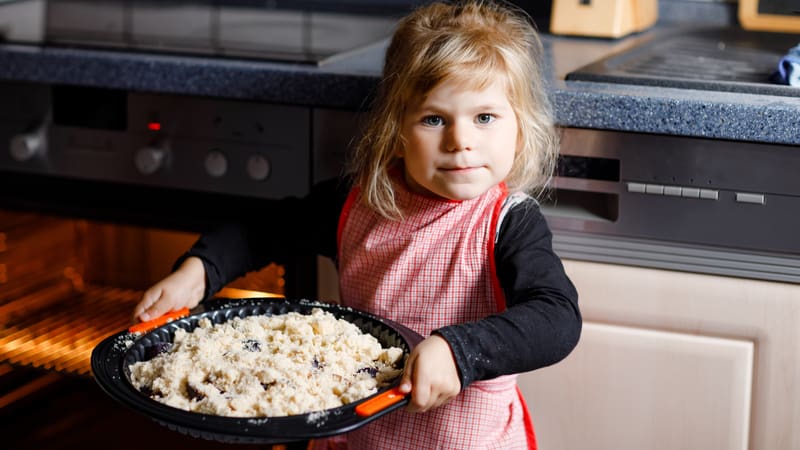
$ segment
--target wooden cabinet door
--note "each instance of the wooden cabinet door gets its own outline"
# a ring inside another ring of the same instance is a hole
[[[789,284],[567,260],[564,265],[578,288],[585,325],[580,343],[568,358],[553,366],[519,376],[520,386],[530,406],[541,448],[565,450],[714,449],[800,449],[800,410],[796,407],[800,402],[800,286]]]

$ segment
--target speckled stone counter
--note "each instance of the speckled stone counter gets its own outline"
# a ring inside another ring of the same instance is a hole
[[[548,56],[552,99],[554,103],[558,122],[564,126],[687,136],[785,144],[800,144],[800,97],[761,95],[730,92],[564,80],[566,74],[610,54],[630,49],[643,40],[652,37],[645,34],[617,41],[570,38],[546,36],[544,40]],[[672,33],[671,29],[659,29],[649,33]]]
[[[111,51],[0,45],[0,81],[70,84],[163,93],[205,96],[340,109],[364,109],[378,81],[385,43],[380,43],[360,51],[338,57],[319,66],[314,65]],[[579,127],[796,145],[800,143],[800,98],[589,82],[564,81],[565,73],[635,44],[643,35],[617,40],[569,38],[545,35],[549,89],[559,124],[566,127]]]
[[[357,108],[373,89],[377,79],[375,74],[364,74],[323,70],[311,65],[289,64],[255,61],[96,50],[28,47],[17,45],[0,45],[0,81],[15,81],[89,86],[147,92],[191,95],[260,101],[274,103],[342,108]]]

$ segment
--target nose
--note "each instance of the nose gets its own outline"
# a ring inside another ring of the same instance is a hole
[[[446,127],[446,151],[451,152],[458,151],[471,150],[474,144],[473,139],[474,139],[473,130],[470,124],[459,121],[453,121]]]

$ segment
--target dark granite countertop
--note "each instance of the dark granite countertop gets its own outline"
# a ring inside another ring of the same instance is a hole
[[[660,39],[673,33],[686,33],[692,28],[659,29],[618,41],[555,37],[544,37],[551,66],[549,72],[552,76],[551,97],[555,105],[558,122],[564,126],[641,132],[650,133],[785,144],[800,144],[800,96],[785,96],[652,86],[582,81],[565,81],[566,74],[611,54],[631,49],[644,40]],[[788,86],[784,89],[800,89]]]
[[[365,109],[378,80],[385,46],[384,42],[338,57],[317,65],[114,51],[0,44],[0,81],[67,84],[125,89],[137,91],[205,96],[340,109]],[[588,39],[543,35],[548,61],[549,90],[556,109],[557,122],[564,127],[577,127],[784,144],[800,144],[800,97],[761,95],[716,91],[563,80],[566,73],[615,52],[631,47],[649,34],[664,31],[656,30],[620,40]]]

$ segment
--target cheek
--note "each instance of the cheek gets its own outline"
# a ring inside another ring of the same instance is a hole
[[[513,167],[513,165],[517,158],[523,150],[523,141],[519,133],[518,133],[515,138],[509,142],[509,148],[513,148],[513,151],[508,152],[505,159],[508,166],[509,172]]]
[[[393,155],[398,158],[403,158],[405,154],[407,145],[407,141],[403,134],[399,134],[395,142],[394,146]]]
[[[398,149],[396,153],[398,157],[405,158],[413,157],[418,151],[420,146],[420,142],[419,137],[412,132],[410,132],[401,134],[398,145]]]
[[[404,158],[407,154],[407,150],[412,144],[413,135],[409,133],[404,124],[397,137],[396,149],[394,153],[396,157],[400,158]]]

